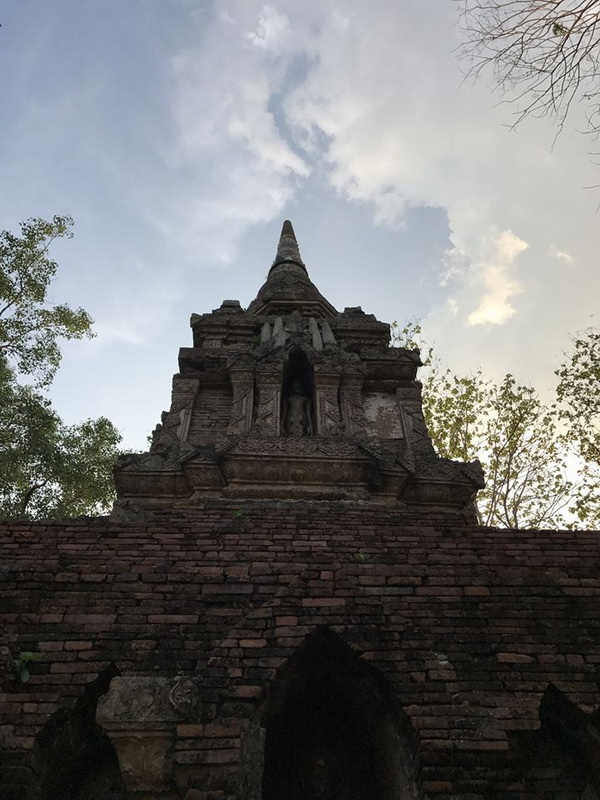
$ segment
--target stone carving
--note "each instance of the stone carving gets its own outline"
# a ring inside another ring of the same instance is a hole
[[[352,390],[344,390],[341,396],[342,413],[346,432],[350,435],[357,435],[361,436],[366,434],[366,423],[364,413],[362,395],[360,391]]]
[[[368,426],[369,433],[375,437],[384,440],[404,438],[404,433],[400,411],[397,404],[395,395],[379,392],[365,394],[364,400],[364,411]]]
[[[169,701],[170,682],[168,678],[149,676],[116,676],[111,681],[109,691],[99,699],[97,709],[97,721],[104,726],[121,722],[163,722],[174,721],[178,718]]]
[[[258,405],[254,427],[256,431],[264,435],[277,435],[279,431],[280,401],[280,386],[263,382],[258,387]]]
[[[367,436],[366,421],[364,415],[362,384],[364,379],[364,370],[359,366],[353,364],[341,375],[340,398],[341,412],[344,429],[346,434],[355,437],[363,437]]]
[[[284,328],[283,322],[281,317],[277,317],[274,324],[273,331],[273,341],[275,346],[279,347],[284,345],[286,341],[287,337],[287,333]]]
[[[454,510],[468,508],[483,479],[478,466],[446,463],[435,454],[422,414],[421,388],[415,377],[421,363],[418,352],[389,346],[391,328],[357,306],[338,313],[312,283],[303,263],[291,224],[285,224],[275,261],[264,284],[246,311],[233,301],[227,301],[212,314],[192,315],[193,347],[180,349],[180,374],[174,378],[171,408],[156,429],[150,452],[121,458],[114,471],[119,502],[147,509],[182,507],[219,496],[254,497],[353,498],[400,505],[405,503]]]
[[[234,368],[230,370],[230,376],[233,393],[230,421],[227,430],[228,435],[234,435],[243,433],[251,428],[252,423],[254,392],[254,372],[252,368],[248,368],[236,369]]]
[[[251,425],[253,405],[253,397],[254,391],[253,386],[234,386],[234,390],[231,417],[231,421],[227,430],[227,434],[238,434],[250,429]]]
[[[312,341],[312,345],[315,350],[323,350],[323,340],[320,332],[319,327],[315,319],[312,316],[309,320],[309,330],[311,335]]]
[[[286,435],[295,437],[308,436],[312,436],[311,404],[310,399],[304,395],[302,384],[298,381],[294,381],[292,385],[290,393],[283,401],[283,416],[282,423],[283,429]]]
[[[162,677],[138,676],[117,676],[112,679],[108,692],[99,699],[96,712],[96,720],[107,733],[117,752],[121,771],[127,789],[133,793],[160,793],[167,788],[171,766],[169,756],[174,728],[179,717],[169,701],[169,679]]]
[[[228,452],[232,454],[251,454],[255,455],[264,454],[265,456],[278,454],[285,455],[318,456],[346,457],[359,455],[359,451],[357,445],[351,441],[340,439],[332,439],[317,437],[304,437],[299,439],[272,437],[267,438],[257,437],[247,437],[238,441]]]
[[[167,471],[176,471],[180,469],[182,463],[197,453],[197,448],[187,443],[182,443],[175,437],[164,436],[158,446],[146,453],[128,453],[119,457],[116,466],[117,470],[153,473]]]
[[[322,435],[337,435],[341,433],[341,421],[337,390],[324,390],[318,389],[317,393],[319,429]]]
[[[313,284],[307,279],[302,278],[294,274],[290,275],[281,276],[269,282],[268,289],[263,290],[261,299],[281,298],[300,299],[320,299],[321,295]]]
[[[322,320],[321,323],[322,338],[324,346],[335,346],[337,343],[331,327],[327,321],[328,320]]]
[[[269,323],[265,322],[261,329],[260,340],[261,344],[267,342],[271,337],[271,327]]]
[[[381,331],[387,330],[389,335],[389,324],[378,321],[373,314],[367,314],[361,311],[358,313],[349,313],[347,308],[342,315],[337,318],[336,323],[337,328],[377,328]]]
[[[483,471],[479,461],[471,462],[467,463],[454,461],[443,458],[437,458],[429,461],[420,469],[418,473],[420,477],[430,477],[438,479],[454,480],[458,478],[462,478],[472,482],[480,488],[483,488]]]
[[[197,680],[183,673],[178,673],[174,680],[173,684],[168,695],[171,706],[180,714],[189,719],[197,718],[200,704],[199,697],[198,684]]]

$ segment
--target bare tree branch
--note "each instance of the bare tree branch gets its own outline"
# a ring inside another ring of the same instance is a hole
[[[477,77],[490,69],[505,100],[516,105],[514,128],[527,116],[552,116],[557,119],[558,133],[562,130],[574,102],[586,105],[587,132],[596,135],[600,132],[599,98],[600,90],[600,0],[457,0],[462,6],[460,17],[466,40],[461,50],[469,65],[466,74]]]

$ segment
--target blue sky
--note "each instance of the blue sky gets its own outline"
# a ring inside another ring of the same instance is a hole
[[[68,343],[51,398],[68,423],[105,414],[123,431],[126,446],[141,448],[167,404],[179,347],[190,344],[189,315],[214,309],[227,297],[250,303],[270,266],[283,218],[292,220],[312,279],[335,306],[359,305],[385,321],[420,318],[439,355],[456,370],[483,368],[496,378],[508,371],[546,393],[571,333],[598,321],[599,192],[583,188],[600,181],[576,113],[554,146],[553,121],[529,119],[516,132],[509,129],[513,111],[483,78],[476,84],[464,81],[456,50],[462,38],[452,0],[365,0],[296,1],[102,0],[20,0],[4,7],[0,21],[0,226],[14,230],[26,217],[70,213],[75,219],[75,238],[54,248],[61,272],[52,287],[53,299],[85,307],[97,322],[94,342]]]

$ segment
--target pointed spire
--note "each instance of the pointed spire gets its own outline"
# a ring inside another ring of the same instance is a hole
[[[298,309],[302,313],[320,318],[337,316],[337,311],[320,293],[310,279],[300,254],[297,240],[291,222],[287,219],[283,224],[275,259],[265,282],[248,308],[248,312],[254,315],[267,315],[276,316],[287,315]]]
[[[297,239],[290,221],[286,220],[283,224],[279,242],[275,259],[273,263],[273,267],[281,263],[288,262],[294,263],[305,269],[299,250]]]

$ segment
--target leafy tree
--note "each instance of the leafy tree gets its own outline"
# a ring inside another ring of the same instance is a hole
[[[556,372],[559,379],[557,394],[563,419],[567,429],[567,436],[581,460],[580,470],[582,479],[577,491],[574,508],[580,520],[594,527],[600,526],[600,433],[600,330],[592,327],[574,336],[572,350],[567,360]]]
[[[600,86],[598,82],[600,54],[600,0],[459,0],[462,6],[462,25],[466,35],[464,53],[471,61],[471,75],[491,67],[496,82],[517,104],[516,124],[527,116],[555,115],[561,129],[572,105],[579,101],[585,104],[590,132],[597,133],[600,129]]]
[[[48,400],[31,387],[20,385],[10,370],[0,362],[0,515],[6,519],[56,518],[103,513],[113,496],[112,467],[117,457],[120,437],[113,425],[104,417],[71,426],[64,425]]]
[[[53,220],[31,219],[21,224],[21,237],[6,231],[0,232],[0,351],[20,373],[31,375],[39,386],[49,386],[57,370],[61,355],[57,340],[91,337],[91,317],[81,308],[74,310],[66,305],[51,306],[47,299],[49,286],[57,271],[58,265],[48,257],[49,246],[58,238],[70,238],[73,221],[69,216],[54,216]]]
[[[578,444],[581,457],[600,465],[600,329],[589,328],[574,337],[572,351],[568,361],[562,365],[556,373],[559,379],[557,395],[562,407],[562,414],[569,426],[570,437]]]
[[[424,412],[434,445],[441,456],[453,459],[470,461],[476,458],[483,464],[487,486],[478,494],[478,517],[481,524],[515,528],[563,527],[566,523],[563,513],[572,502],[574,485],[567,477],[565,450],[561,442],[555,409],[544,405],[531,387],[519,385],[509,373],[499,383],[486,379],[480,371],[470,376],[455,376],[449,370],[429,376],[424,394]]]
[[[4,518],[55,518],[98,513],[106,509],[113,496],[112,467],[118,455],[117,447],[120,437],[113,425],[103,417],[71,426],[65,426],[41,390],[49,385],[60,362],[59,339],[91,337],[91,317],[82,309],[72,310],[66,305],[50,305],[47,299],[48,290],[58,265],[48,257],[48,250],[54,239],[70,236],[71,218],[55,216],[51,222],[35,219],[22,223],[20,238],[7,231],[0,233],[0,515]],[[23,385],[19,377],[31,377],[34,385]]]
[[[487,486],[478,494],[477,511],[480,524],[514,528],[551,526],[558,527],[567,524],[564,513],[574,500],[574,487],[566,473],[566,451],[560,434],[557,408],[545,406],[531,387],[522,386],[508,373],[500,383],[485,378],[481,371],[465,376],[458,376],[440,366],[432,354],[431,348],[427,348],[425,362],[430,367],[423,386],[423,407],[425,419],[435,448],[441,457],[463,461],[480,460],[484,469]],[[394,342],[402,346],[418,347],[421,332],[418,324],[412,323],[403,330],[394,329]]]

